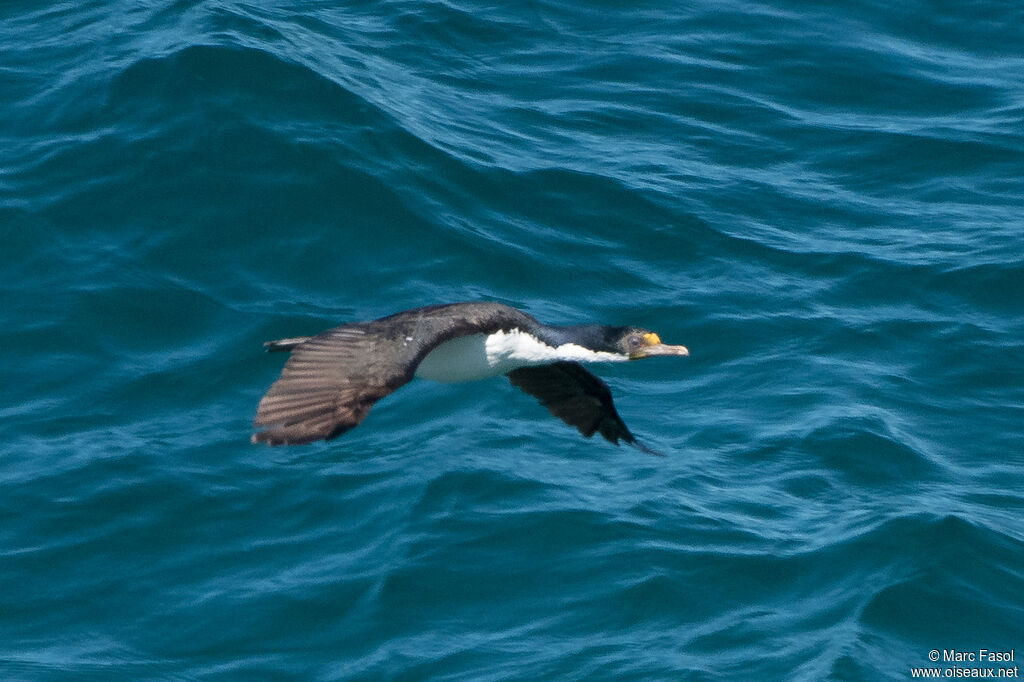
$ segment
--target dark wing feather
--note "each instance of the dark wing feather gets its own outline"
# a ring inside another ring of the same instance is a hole
[[[512,384],[538,399],[552,414],[568,424],[577,428],[588,439],[596,432],[612,443],[618,444],[620,440],[635,445],[636,440],[615,410],[610,391],[605,383],[576,362],[557,362],[553,364],[516,369],[507,374]]]
[[[375,353],[374,338],[357,324],[329,330],[295,347],[279,378],[260,401],[255,422],[257,427],[268,427],[253,434],[253,442],[265,442],[271,445],[307,443],[322,439],[330,439],[359,424],[375,402],[401,385],[390,372],[372,374],[365,359]]]
[[[254,425],[263,429],[253,434],[253,442],[265,442],[271,445],[298,444],[333,438],[358,425],[377,401],[411,380],[420,361],[440,343],[463,335],[515,328],[529,329],[537,324],[533,318],[515,309],[497,303],[464,303],[415,309],[373,321],[343,325],[309,338],[288,339],[267,344],[271,350],[292,350],[280,376],[260,401]]]

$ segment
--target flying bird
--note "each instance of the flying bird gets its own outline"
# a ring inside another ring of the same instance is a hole
[[[657,334],[644,329],[598,325],[546,326],[522,311],[495,302],[467,302],[416,308],[371,321],[344,324],[313,336],[281,339],[264,343],[267,350],[292,352],[279,377],[259,402],[252,441],[271,445],[300,444],[332,439],[359,425],[376,402],[416,377],[441,382],[462,382],[505,374],[513,384],[539,400],[551,413],[589,438],[596,432],[612,443],[626,442],[643,449],[618,415],[608,386],[580,363],[626,361],[659,356],[688,356],[686,346],[663,344]]]

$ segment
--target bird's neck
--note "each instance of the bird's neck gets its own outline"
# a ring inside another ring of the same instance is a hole
[[[615,362],[627,360],[625,356],[609,352],[593,350],[574,341],[572,334],[564,333],[573,328],[546,327],[539,330],[524,331],[516,329],[505,332],[499,332],[489,335],[486,340],[486,352],[493,362],[511,361],[520,367],[525,366],[548,364],[559,361],[570,361],[590,363],[597,362]]]
[[[615,362],[627,360],[625,356],[603,351],[595,351],[569,341],[561,342],[557,334],[536,335],[530,332],[514,329],[490,334],[474,334],[450,340],[438,346],[421,361],[416,371],[416,376],[434,381],[451,382],[470,381],[503,374],[522,367],[548,364],[559,361],[590,362]]]

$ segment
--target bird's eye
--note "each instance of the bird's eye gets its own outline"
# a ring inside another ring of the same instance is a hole
[[[633,335],[629,337],[627,342],[630,348],[638,348],[643,345],[643,341],[639,335]]]

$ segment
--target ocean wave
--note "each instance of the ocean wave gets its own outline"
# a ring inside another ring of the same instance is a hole
[[[1021,110],[1018,8],[981,1],[941,10],[863,4],[819,9],[743,1],[699,7],[581,5],[561,0],[534,5],[376,3],[257,6],[233,2],[91,3],[5,9],[0,182],[3,287],[2,452],[0,676],[197,677],[635,678],[901,679],[934,648],[1011,647],[1021,640],[1021,343]],[[284,359],[263,353],[261,343],[431,303],[472,299],[503,300],[549,323],[640,324],[692,349],[689,359],[599,367],[627,424],[665,458],[581,438],[501,379],[451,387],[416,382],[377,405],[361,427],[328,444],[268,451],[248,444],[255,405]]]

